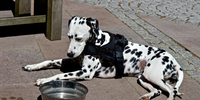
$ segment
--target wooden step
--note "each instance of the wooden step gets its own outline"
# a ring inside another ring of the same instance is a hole
[[[0,19],[3,18],[5,18],[14,17],[11,10],[6,10],[4,11],[0,11]]]

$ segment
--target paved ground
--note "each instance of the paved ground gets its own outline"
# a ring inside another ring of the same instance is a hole
[[[199,18],[200,13],[199,8],[200,10],[200,1],[196,0],[155,0],[72,0],[70,1],[75,1],[93,5],[98,6],[104,7],[108,9],[122,9],[123,12],[129,12],[129,11],[133,14],[137,14],[150,16],[158,18],[176,21],[180,22],[189,23],[196,25],[200,25],[200,16]]]
[[[26,72],[21,69],[24,65],[37,63],[49,59],[58,59],[67,57],[66,53],[69,42],[68,38],[66,35],[68,30],[67,25],[70,18],[75,15],[82,16],[91,17],[95,18],[99,20],[100,28],[111,32],[125,35],[130,41],[148,45],[151,45],[166,49],[174,56],[184,69],[185,75],[183,83],[180,88],[180,92],[186,93],[182,96],[182,100],[198,100],[200,93],[199,91],[200,87],[199,83],[200,78],[199,67],[200,63],[198,52],[200,46],[196,42],[199,36],[198,31],[198,26],[195,24],[189,24],[181,23],[173,21],[165,20],[155,17],[154,18],[150,17],[144,16],[146,14],[139,15],[135,15],[138,13],[133,13],[133,9],[128,10],[132,3],[117,0],[113,1],[103,0],[75,0],[83,3],[79,3],[66,0],[63,0],[63,20],[62,39],[58,41],[50,41],[45,38],[43,34],[31,35],[16,36],[10,37],[0,37],[0,100],[41,100],[40,95],[38,87],[34,86],[34,82],[39,78],[43,78],[51,76],[62,72],[58,69],[44,70],[32,72]],[[137,82],[137,78],[131,77],[124,77],[121,79],[103,79],[95,78],[91,81],[85,81],[81,82],[89,88],[89,92],[87,96],[86,100],[130,100],[132,99],[137,100],[141,96],[148,92],[140,86]],[[153,99],[154,100],[162,100],[167,98],[167,94],[164,93],[160,96]],[[107,10],[101,7],[94,7],[97,6],[104,6]],[[183,32],[189,33],[191,34],[182,34]],[[142,9],[142,4],[138,7]],[[188,40],[186,39],[190,38],[188,42],[183,40]],[[176,100],[180,100],[180,98],[176,97]],[[178,42],[178,38],[183,38],[181,39]],[[90,4],[91,5],[82,4],[84,3]],[[188,30],[192,28],[191,32]],[[0,34],[6,34],[5,32]],[[190,45],[192,48],[191,50]]]

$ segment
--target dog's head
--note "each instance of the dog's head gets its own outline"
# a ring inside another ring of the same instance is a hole
[[[80,55],[84,49],[85,46],[87,41],[97,33],[98,33],[98,20],[92,18],[80,17],[75,16],[73,17],[71,18],[73,19],[70,19],[68,24],[69,28],[68,34],[67,34],[70,40],[70,43],[67,54],[68,56],[69,57],[74,58]]]

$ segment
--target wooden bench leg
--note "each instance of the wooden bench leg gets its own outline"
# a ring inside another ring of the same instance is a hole
[[[47,20],[46,33],[46,37],[51,40],[59,40],[61,39],[62,27],[62,10],[63,0],[48,0],[48,2],[47,7],[48,5],[47,14]]]
[[[31,14],[31,0],[15,0],[15,15],[16,17],[21,16],[30,16]]]
[[[48,38],[50,40],[59,40],[61,39],[62,25],[62,6],[63,0],[34,0],[34,14],[37,15],[41,15],[45,14],[47,18],[46,19],[46,38]]]

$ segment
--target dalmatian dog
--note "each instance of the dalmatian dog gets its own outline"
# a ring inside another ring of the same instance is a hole
[[[148,100],[152,98],[161,94],[162,90],[166,91],[170,94],[167,100],[171,100],[175,99],[175,96],[180,96],[184,93],[179,93],[178,90],[183,80],[183,72],[180,66],[174,58],[167,52],[165,50],[150,46],[134,43],[126,40],[123,36],[100,30],[98,24],[98,20],[91,18],[82,17],[74,16],[69,21],[69,27],[68,36],[70,40],[70,44],[68,49],[67,54],[69,58],[67,59],[49,60],[36,64],[28,65],[22,68],[26,71],[30,71],[39,70],[45,68],[61,68],[64,62],[67,63],[65,67],[69,68],[74,66],[66,66],[74,63],[79,65],[81,69],[74,71],[60,74],[47,78],[38,79],[36,82],[36,85],[40,85],[47,82],[54,80],[75,79],[91,80],[94,77],[108,78],[112,78],[117,76],[130,75],[134,75],[138,77],[138,80],[142,86],[151,92],[140,97],[140,99]],[[175,83],[175,86],[172,86],[171,83]],[[159,87],[160,88],[155,88],[155,85]]]

